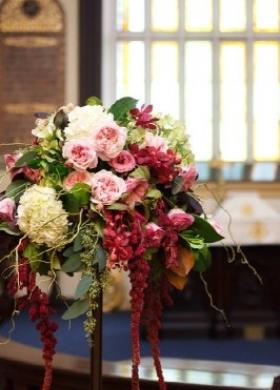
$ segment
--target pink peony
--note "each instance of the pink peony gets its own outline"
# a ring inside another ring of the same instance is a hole
[[[155,148],[162,151],[162,152],[166,152],[168,148],[167,142],[166,141],[163,137],[155,135],[149,132],[147,132],[146,134],[145,132],[144,146],[154,147]]]
[[[183,178],[183,189],[187,192],[197,179],[198,175],[198,172],[196,168],[193,164],[190,164],[190,165],[183,167],[182,166],[182,170],[179,175],[180,176]]]
[[[113,167],[117,172],[122,173],[128,172],[134,169],[136,162],[133,156],[129,151],[124,150],[120,152],[118,156],[113,159],[109,161],[109,165]]]
[[[71,190],[71,189],[75,184],[80,183],[84,183],[90,185],[91,185],[92,174],[86,171],[73,171],[75,172],[71,172],[64,180],[63,184],[63,188],[67,191]]]
[[[86,139],[74,139],[65,143],[63,150],[63,156],[66,160],[66,164],[77,169],[84,170],[90,168],[95,168],[98,163],[98,159],[95,151],[93,145]]]
[[[91,182],[92,189],[92,193],[91,202],[104,205],[108,205],[112,204],[118,200],[126,190],[126,186],[125,181],[121,178],[115,175],[111,172],[106,170],[101,170],[93,176]]]
[[[156,224],[154,223],[148,223],[145,230],[144,237],[144,241],[145,247],[150,248],[156,248],[160,247],[161,243],[162,240],[165,234],[164,230]]]
[[[126,190],[128,194],[127,199],[126,197],[125,202],[132,208],[134,207],[136,203],[141,202],[144,197],[149,187],[149,182],[144,179],[131,178],[129,177],[126,181]]]
[[[14,214],[16,206],[14,200],[13,200],[9,198],[6,198],[0,201],[0,219],[1,221],[12,222],[14,219]]]
[[[104,161],[108,161],[117,157],[119,153],[123,150],[127,137],[127,129],[123,127],[119,127],[116,123],[112,122],[107,125],[96,130],[93,139],[96,151],[99,157]]]
[[[167,215],[171,223],[176,230],[180,231],[186,229],[193,224],[194,220],[194,217],[190,214],[186,213],[184,210],[176,208],[172,209],[172,211],[171,209]]]
[[[18,168],[14,167],[18,159],[22,157],[22,154],[13,155],[9,154],[5,154],[4,157],[5,162],[7,171],[11,174],[10,175],[12,180],[15,176],[22,174],[23,175],[29,180],[33,183],[38,183],[41,178],[41,174],[39,169],[34,169],[27,166],[22,167]]]

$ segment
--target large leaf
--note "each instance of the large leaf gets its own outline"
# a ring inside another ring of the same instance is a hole
[[[82,243],[82,239],[81,234],[78,234],[74,241],[74,245],[73,248],[74,252],[80,252],[82,249],[83,248]]]
[[[0,223],[0,231],[2,231],[8,234],[13,236],[17,236],[20,235],[20,232],[11,226],[7,223],[3,222],[4,223]]]
[[[64,205],[64,207],[68,212],[73,213],[78,213],[82,207],[87,205],[89,203],[90,197],[90,186],[84,183],[76,183],[69,192],[62,196],[62,200]]]
[[[80,253],[73,253],[73,254],[68,257],[68,258],[63,264],[61,268],[63,272],[69,273],[77,271],[81,266],[82,265],[81,260]]]
[[[79,299],[83,297],[86,294],[90,287],[93,281],[93,279],[92,275],[84,275],[81,279],[77,287],[75,294],[75,299]]]
[[[64,314],[63,313],[62,319],[66,320],[70,320],[78,317],[83,314],[87,312],[89,308],[89,304],[88,300],[78,300],[73,303]]]
[[[24,180],[16,180],[11,183],[10,183],[6,189],[6,197],[11,198],[15,200],[15,202],[18,202],[20,198],[30,184],[28,181]]]
[[[180,238],[186,243],[187,243],[187,247],[189,247],[193,249],[202,249],[205,245],[204,239],[191,230],[186,230],[179,233]]]
[[[196,262],[195,260],[194,270],[198,272],[204,272],[210,267],[212,262],[212,258],[211,253],[208,247],[205,245],[202,249],[196,252],[195,251]]]
[[[109,112],[113,114],[114,118],[116,121],[120,121],[125,118],[125,117],[129,112],[131,109],[135,108],[137,104],[137,100],[131,97],[124,97],[118,100],[110,107]]]
[[[36,150],[32,150],[23,154],[23,156],[16,161],[15,166],[17,168],[25,166],[27,166],[35,160],[37,160],[38,154]]]
[[[198,233],[201,237],[203,237],[205,242],[208,243],[213,243],[219,241],[221,241],[224,237],[219,234],[214,228],[207,220],[197,216],[195,216],[195,221],[192,226],[192,229]]]

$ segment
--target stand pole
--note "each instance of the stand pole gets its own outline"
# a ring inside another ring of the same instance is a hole
[[[90,390],[102,390],[102,301],[103,295],[101,290],[98,299],[98,308],[94,313],[94,317],[96,320],[96,326],[95,331],[92,338],[92,343],[90,361]]]

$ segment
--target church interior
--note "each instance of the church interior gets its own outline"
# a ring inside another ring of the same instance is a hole
[[[280,206],[280,0],[0,0],[0,131],[1,173],[5,172],[3,154],[11,152],[11,145],[30,142],[30,132],[34,125],[34,113],[51,112],[64,104],[84,105],[89,96],[98,96],[106,107],[121,96],[133,96],[141,103],[153,104],[155,112],[166,112],[185,123],[199,174],[196,187],[204,208],[221,229],[225,240],[211,246],[212,267],[202,275],[191,272],[184,290],[172,292],[173,306],[165,308],[160,335],[162,364],[169,389],[245,389],[280,390],[280,358],[280,270]],[[54,367],[54,390],[88,389],[89,384],[89,360],[91,351],[83,333],[83,317],[67,322],[60,319],[65,304],[71,303],[80,277],[58,271],[58,285],[53,284],[51,278],[42,277],[41,284],[56,308],[59,339]],[[39,390],[42,371],[40,352],[40,338],[24,313],[19,316],[15,326],[9,315],[12,303],[5,294],[0,280],[0,390]],[[103,298],[103,389],[129,389],[131,347],[130,342],[130,308],[128,272],[116,270],[111,273]],[[142,332],[141,389],[158,389],[151,363],[151,354],[145,332]],[[1,258],[5,250],[6,240],[0,236]],[[1,192],[7,184],[6,179],[1,180]]]

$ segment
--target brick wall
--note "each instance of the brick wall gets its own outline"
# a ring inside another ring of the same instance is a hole
[[[65,70],[64,51],[64,17],[63,12],[58,3],[52,0],[9,0],[2,3],[0,9],[0,142],[4,143],[17,142],[30,142],[30,131],[34,126],[34,112],[43,111],[50,111],[64,103]],[[36,14],[29,15],[22,6],[29,5],[29,10],[38,10]],[[17,23],[14,18],[18,18]]]

